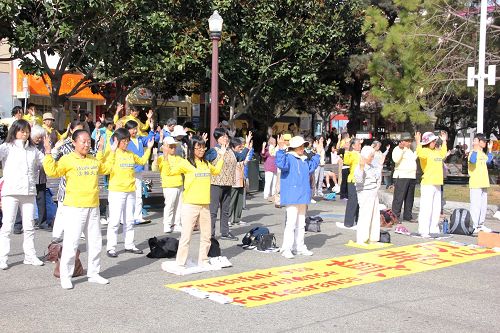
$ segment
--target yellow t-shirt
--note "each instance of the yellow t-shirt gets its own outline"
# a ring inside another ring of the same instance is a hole
[[[185,178],[184,182],[183,203],[201,205],[208,205],[210,202],[210,191],[211,175],[218,175],[222,169],[223,163],[223,159],[220,159],[215,166],[210,163],[204,163],[196,160],[196,168],[188,161],[181,158],[178,162],[178,164],[171,164],[166,159],[163,163],[163,167],[167,175],[177,175],[184,174]]]
[[[357,151],[346,151],[344,155],[343,164],[345,165],[349,165],[349,173],[347,181],[349,183],[353,183],[355,182],[354,175],[355,170],[359,163],[360,157],[360,153]]]
[[[31,125],[36,124],[42,126],[43,122],[42,119],[43,118],[38,115],[31,116],[30,114],[26,114],[21,118],[29,122]]]
[[[180,174],[171,176],[167,175],[167,169],[162,164],[165,163],[163,155],[159,156],[157,161],[160,172],[162,185],[163,188],[169,188],[178,187],[182,186],[183,182],[182,175]],[[182,162],[182,158],[180,156],[172,155],[168,157],[171,165],[177,165]]]
[[[135,173],[134,169],[136,164],[143,165],[148,161],[151,151],[148,147],[142,157],[140,157],[130,151],[126,150],[117,149],[115,153],[113,154],[110,149],[106,154],[106,161],[109,156],[114,155],[114,161],[113,168],[111,169],[108,190],[115,192],[133,192],[136,190],[135,181]]]
[[[98,175],[108,174],[111,170],[114,163],[114,153],[110,154],[104,163],[101,161],[103,153],[99,152],[97,157],[90,156],[82,157],[73,151],[71,154],[64,155],[57,163],[50,154],[46,155],[43,161],[43,167],[48,177],[60,177],[64,176],[66,179],[66,194],[63,202],[65,206],[85,208],[99,207],[99,198]]]
[[[471,163],[470,158],[473,153],[469,154],[468,165],[468,173],[470,177],[469,180],[469,188],[488,188],[490,185],[488,172],[487,165],[488,156],[481,150],[475,151],[477,154],[476,163]]]
[[[118,118],[118,114],[115,114],[113,120],[115,124],[119,121],[121,121],[124,127],[126,123],[126,122],[130,120],[137,122],[138,126],[138,136],[147,136],[148,134],[147,132],[150,126],[148,121],[145,122],[147,123],[142,123],[139,119],[132,116],[133,115],[128,115],[121,118]]]
[[[420,163],[423,173],[421,181],[421,185],[443,185],[444,181],[443,176],[443,161],[445,157],[447,152],[447,146],[444,142],[440,149],[431,149],[418,144],[417,148],[416,153],[419,158]]]

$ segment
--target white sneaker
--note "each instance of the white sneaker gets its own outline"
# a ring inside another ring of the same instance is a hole
[[[73,289],[73,285],[70,279],[61,279],[60,282],[62,288],[67,290],[72,289]]]
[[[312,256],[313,254],[313,252],[307,249],[304,250],[298,251],[297,250],[297,255]]]
[[[478,227],[478,230],[481,231],[489,233],[492,232],[492,229],[489,228],[484,225],[482,225]]]
[[[338,184],[334,186],[332,190],[333,192],[338,193],[340,192],[340,187]]]
[[[311,198],[310,204],[311,203],[313,204],[317,202],[315,200]]]
[[[80,238],[81,240],[85,240],[86,238],[85,239],[85,235],[82,231]]]
[[[107,219],[103,217],[100,218],[100,223],[103,225],[107,225],[108,223]]]
[[[9,267],[8,266],[7,262],[1,261],[0,262],[0,268],[1,270],[5,270]]]
[[[93,283],[104,285],[109,284],[109,281],[98,274],[88,277],[88,282]]]
[[[500,220],[500,210],[499,210],[492,216],[495,218]]]
[[[294,257],[293,253],[289,250],[284,250],[286,251],[283,251],[281,255],[284,257],[288,259],[293,259]]]
[[[23,264],[37,266],[43,266],[44,264],[41,260],[36,257],[26,257],[23,262]]]

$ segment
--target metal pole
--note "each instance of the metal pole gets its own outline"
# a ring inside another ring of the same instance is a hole
[[[483,133],[484,117],[484,99],[485,77],[486,79],[485,70],[485,61],[486,39],[487,8],[488,2],[487,0],[481,0],[480,25],[479,52],[478,57],[479,57],[478,72],[478,92],[477,115],[477,133]]]
[[[211,83],[211,99],[210,103],[211,107],[210,122],[210,146],[214,147],[217,143],[213,135],[214,129],[218,126],[219,120],[218,94],[218,43],[221,37],[214,34],[211,35],[212,43],[212,60]]]

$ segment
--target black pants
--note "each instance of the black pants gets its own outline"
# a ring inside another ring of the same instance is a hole
[[[36,187],[37,193],[36,198],[36,202],[38,210],[38,221],[37,221],[39,225],[47,222],[46,200],[46,185],[45,183],[43,184],[37,184]]]
[[[223,236],[229,233],[230,204],[231,202],[231,186],[225,186],[211,185],[210,190],[210,204],[211,226],[211,231],[212,237],[215,237],[215,234],[217,215],[220,207],[221,212],[220,217],[220,232]]]
[[[339,196],[340,194],[340,199],[348,198],[348,185],[347,180],[349,173],[350,169],[346,168],[347,169],[342,169],[342,179],[340,187],[340,191]]]
[[[414,196],[416,180],[414,179],[402,178],[398,178],[393,181],[395,181],[394,192],[392,206],[392,210],[395,215],[400,219],[401,210],[404,203],[403,221],[404,220],[408,221],[412,220],[412,212],[414,200]]]
[[[357,195],[356,188],[354,183],[348,183],[348,199],[346,207],[345,215],[344,220],[344,227],[351,227],[357,224],[358,217],[359,213],[359,208]]]

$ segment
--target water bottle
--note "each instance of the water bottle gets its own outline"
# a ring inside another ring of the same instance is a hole
[[[442,223],[442,233],[444,234],[448,234],[449,228],[449,224],[448,219],[445,218]]]

